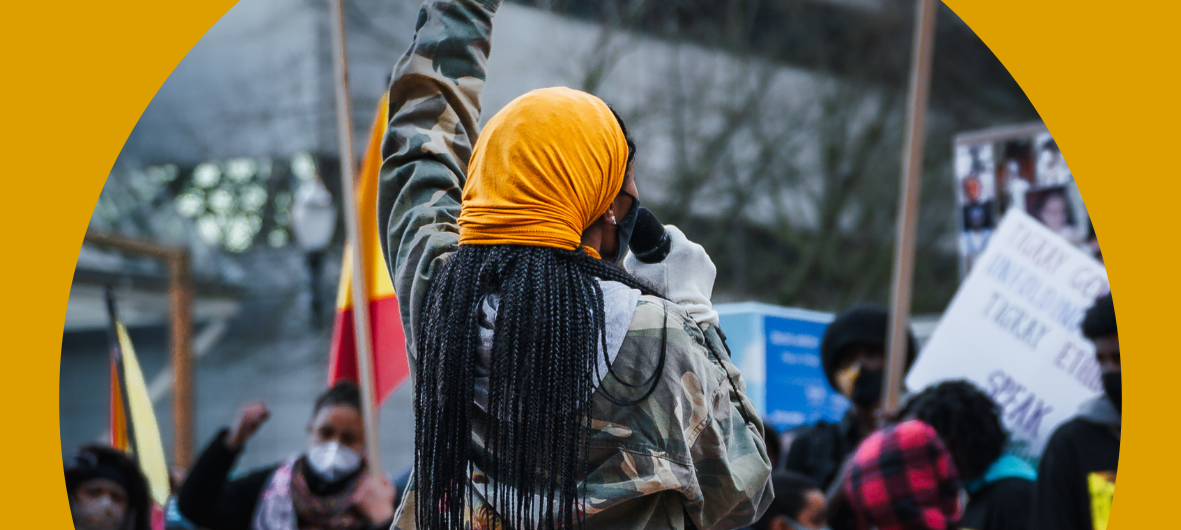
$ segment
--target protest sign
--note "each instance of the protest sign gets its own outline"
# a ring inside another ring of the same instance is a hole
[[[829,386],[821,366],[820,345],[825,330],[833,318],[833,314],[755,303],[739,303],[716,305],[731,353],[732,360],[741,371],[747,387],[747,394],[767,423],[781,432],[823,420],[837,423],[849,407],[848,401]]]
[[[1076,413],[1080,404],[1102,392],[1100,372],[1091,343],[1081,335],[1080,327],[1084,314],[1096,298],[1109,292],[1106,271],[1101,264],[1021,210],[1011,209],[1004,217],[983,253],[961,286],[906,380],[910,391],[918,391],[931,384],[950,379],[968,379],[999,403],[1004,423],[1012,435],[1017,453],[1036,459],[1055,428]]]
[[[1012,209],[1022,210],[1064,237],[1083,252],[1098,256],[1099,248],[1087,212],[1072,175],[1057,145],[1042,123],[1034,123],[996,127],[957,134],[954,140],[953,156],[959,226],[960,277],[965,278],[979,258],[996,226],[995,220]]]

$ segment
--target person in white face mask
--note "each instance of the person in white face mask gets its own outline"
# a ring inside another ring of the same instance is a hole
[[[65,463],[65,478],[73,522],[77,530],[149,530],[149,519],[150,507],[146,482],[136,464],[123,453],[108,447],[86,446],[77,450]]]
[[[230,481],[228,476],[245,444],[270,415],[264,404],[254,403],[244,407],[233,430],[223,429],[208,446],[192,468],[178,496],[177,505],[181,514],[198,526],[212,530],[383,530],[391,526],[395,507],[395,491],[383,474],[370,474],[366,468],[364,436],[359,392],[355,384],[342,381],[317,399],[308,428],[309,446],[304,453]]]

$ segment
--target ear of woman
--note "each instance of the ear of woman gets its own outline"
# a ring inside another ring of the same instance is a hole
[[[604,260],[621,262],[636,223],[639,204],[634,183],[629,169],[628,177],[622,190],[609,205],[607,211],[584,230],[581,239],[582,246],[594,248]]]

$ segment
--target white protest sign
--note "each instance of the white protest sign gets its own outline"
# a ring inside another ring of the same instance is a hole
[[[1081,403],[1103,391],[1092,344],[1081,335],[1080,327],[1084,314],[1096,298],[1109,292],[1105,267],[1018,209],[1010,209],[950,304],[905,381],[912,392],[944,380],[967,379],[992,396],[1002,409],[1002,418],[1015,443],[1017,451],[1029,457],[1038,457],[1055,428],[1076,413]]]

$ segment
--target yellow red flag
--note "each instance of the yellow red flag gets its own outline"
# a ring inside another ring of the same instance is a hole
[[[385,131],[388,106],[387,96],[383,95],[379,103],[357,182],[357,211],[369,314],[374,373],[375,404],[380,405],[410,375],[405,348],[405,337],[393,285],[382,253],[378,231],[377,214],[377,186],[381,162],[381,142]],[[338,293],[328,376],[330,385],[339,380],[357,381],[356,342],[354,333],[352,285],[353,267],[351,245],[355,243],[351,241],[346,244]]]
[[[110,314],[112,334],[111,438],[112,446],[133,456],[147,480],[152,500],[161,507],[165,504],[170,493],[169,475],[160,433],[145,380],[128,333],[119,318],[115,309],[113,294],[108,292],[108,309]]]

